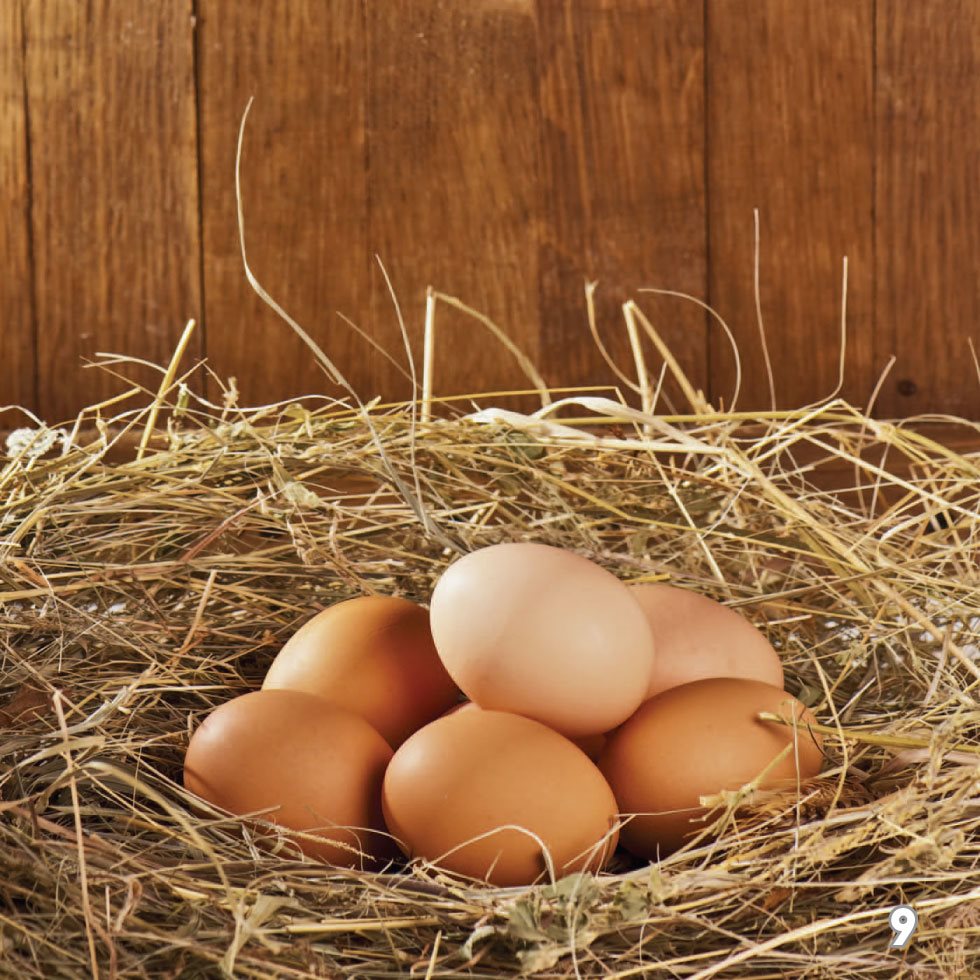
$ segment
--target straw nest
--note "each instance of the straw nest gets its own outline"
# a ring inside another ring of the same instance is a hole
[[[232,391],[217,405],[189,393],[171,365],[153,402],[104,422],[105,406],[84,412],[71,432],[36,427],[10,440],[2,471],[0,742],[0,974],[27,977],[364,977],[415,976],[964,977],[980,975],[980,662],[978,456],[955,452],[906,425],[877,421],[839,400],[788,412],[717,413],[688,385],[689,414],[657,415],[647,382],[639,386],[646,411],[629,408],[616,392],[539,392],[545,407],[528,414],[493,409],[495,396],[420,403],[360,405],[352,396],[241,409]],[[287,845],[260,850],[238,818],[193,809],[180,781],[188,735],[211,707],[255,687],[284,639],[315,610],[359,593],[398,594],[426,603],[435,579],[457,553],[515,538],[559,545],[592,557],[626,581],[663,579],[734,605],[767,633],[784,659],[788,689],[812,707],[825,728],[826,761],[820,780],[792,798],[746,790],[719,797],[703,838],[653,867],[618,860],[609,872],[508,891],[451,879],[428,866],[394,866],[381,873],[333,869],[305,859]],[[919,927],[905,950],[890,949],[889,909],[899,903],[916,908]],[[137,436],[139,450],[120,451],[127,434]]]

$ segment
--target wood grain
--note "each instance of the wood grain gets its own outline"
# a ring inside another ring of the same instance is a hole
[[[25,68],[23,54],[22,8],[20,3],[8,1],[0,6],[0,215],[4,216],[0,224],[0,308],[3,320],[0,335],[0,405],[22,405],[33,410],[38,408],[35,378],[35,342],[28,186],[28,144],[26,130]],[[3,423],[14,424],[24,420],[19,414],[12,411],[0,414]]]
[[[848,358],[844,395],[863,403],[876,375],[870,338],[873,327],[872,185],[873,163],[872,106],[872,2],[865,0],[708,0],[708,136],[710,219],[710,303],[728,320],[737,338],[745,372],[742,407],[769,407],[770,396],[756,319],[753,283],[753,207],[761,209],[761,305],[774,372],[777,404],[793,407],[824,397],[835,388],[838,376],[842,257],[849,257],[848,318]],[[711,337],[712,392],[727,399],[734,382],[733,363],[724,340],[717,332]]]
[[[727,340],[694,304],[638,293],[656,285],[706,298],[732,324],[746,366],[741,409],[770,404],[753,295],[753,207],[761,209],[761,298],[779,405],[794,406],[826,396],[837,385],[842,257],[849,257],[846,396],[862,405],[891,354],[899,358],[877,402],[883,416],[943,411],[980,419],[980,384],[967,341],[980,348],[980,194],[980,3],[975,0],[446,0],[293,0],[282,4],[210,0],[6,0],[0,4],[0,406],[20,401],[54,421],[121,389],[123,382],[80,364],[101,349],[166,363],[187,317],[205,315],[184,364],[205,353],[219,377],[235,376],[247,404],[310,393],[334,394],[304,343],[253,294],[242,269],[236,222],[234,160],[240,114],[253,94],[243,170],[249,255],[257,277],[336,362],[364,397],[408,395],[404,344],[375,252],[389,270],[419,365],[425,288],[430,283],[492,317],[533,358],[550,385],[615,382],[587,330],[584,281],[596,279],[599,329],[620,371],[634,375],[620,304],[637,297],[697,388],[729,408],[735,373]],[[528,386],[514,359],[474,320],[444,307],[437,312],[436,395]],[[395,359],[393,364],[343,322],[347,314]],[[154,388],[160,375],[127,366],[126,372]],[[684,406],[671,385],[664,408]],[[655,379],[660,360],[648,345],[649,370]]]
[[[705,298],[707,285],[704,165],[704,38],[702,5],[682,0],[538,0],[538,38],[541,73],[542,158],[541,271],[542,357],[554,378],[573,385],[614,381],[587,331],[584,280],[598,280],[596,311],[602,337],[621,370],[636,378],[620,305],[635,297],[652,318],[696,387],[706,387],[706,329],[704,311],[682,300],[639,296],[637,288],[656,285]],[[650,349],[650,369],[655,379],[661,363]]]
[[[132,354],[165,365],[188,318],[200,315],[195,120],[191,0],[123,4],[110,0],[26,0],[27,64],[33,192],[32,209],[37,296],[39,399],[48,418],[68,417],[81,407],[122,389],[122,383],[99,370],[80,371],[81,359],[100,351]],[[127,366],[127,374],[156,388],[159,374]]]
[[[980,192],[980,4],[967,0],[920,0],[914,4],[880,0],[877,5],[878,84],[876,105],[879,154],[876,191],[877,239],[877,361],[883,362],[894,353],[899,358],[881,394],[880,411],[887,415],[906,415],[938,410],[980,419],[980,379],[967,342],[970,338],[980,355]]]
[[[371,86],[368,112],[370,247],[386,264],[420,362],[425,287],[429,285],[455,296],[497,322],[533,361],[538,353],[537,179],[538,121],[534,18],[532,0],[463,4],[442,0],[403,0],[395,17],[387,4],[367,3],[368,69]],[[447,307],[439,307],[436,324],[434,391],[438,395],[530,386],[511,356],[475,321]],[[404,351],[393,309],[378,271],[373,272],[371,333],[405,365]],[[382,365],[377,387],[388,395],[410,391],[406,381],[389,365]],[[544,380],[554,384],[556,371],[543,364]]]
[[[236,376],[244,404],[312,393],[337,393],[318,368],[313,354],[282,320],[263,304],[246,281],[239,249],[234,177],[236,142],[241,117],[250,96],[256,98],[247,125],[243,169],[243,186],[249,263],[260,282],[355,383],[361,386],[377,369],[372,351],[338,317],[337,310],[364,324],[368,270],[364,127],[364,43],[362,6],[358,0],[339,0],[333,3],[243,4],[233,0],[199,0],[198,49],[199,59],[204,262],[208,359],[220,377]]]

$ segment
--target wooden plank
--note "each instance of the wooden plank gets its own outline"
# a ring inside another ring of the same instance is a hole
[[[640,296],[638,287],[655,286],[685,292],[704,300],[707,291],[704,162],[704,26],[702,5],[683,0],[539,0],[538,27],[541,82],[543,203],[541,254],[542,359],[566,383],[584,384],[614,381],[587,331],[583,281],[598,279],[597,314],[601,334],[620,369],[635,378],[620,304],[634,297],[653,320],[695,386],[706,387],[706,331],[704,311],[683,300]],[[650,347],[650,367],[655,379],[661,364]],[[665,389],[676,398],[675,386]]]
[[[8,2],[0,5],[0,212],[3,216],[0,226],[0,307],[3,319],[0,335],[0,407],[9,404],[37,410],[35,367],[33,288],[30,243],[28,149],[26,130],[25,71],[23,55],[22,9],[20,3]],[[0,414],[3,423],[16,425],[25,420],[17,412]]]
[[[370,201],[370,247],[386,263],[418,356],[426,285],[456,296],[495,321],[534,360],[538,352],[537,173],[538,116],[533,0],[511,0],[505,3],[458,4],[447,0],[402,0],[395,16],[390,4],[366,4],[370,97],[367,117]],[[435,395],[529,386],[514,360],[476,321],[440,306],[436,324]],[[390,300],[376,270],[373,275],[372,334],[404,364],[403,346]],[[405,393],[409,387],[391,366],[381,365],[380,383],[386,394]],[[556,372],[541,364],[547,382],[554,383]]]
[[[877,3],[877,124],[879,155],[877,165],[877,361],[884,362],[893,353],[899,358],[881,394],[880,411],[887,416],[942,411],[980,420],[980,380],[967,343],[970,338],[980,355],[980,289],[977,272],[980,250],[980,6],[972,0],[920,0],[915,4],[881,0]]]
[[[376,355],[337,316],[339,310],[366,328],[368,265],[364,125],[364,44],[362,8],[359,0],[339,0],[333,3],[243,4],[234,0],[198,0],[198,49],[199,59],[205,290],[208,356],[219,376],[236,376],[244,404],[310,393],[337,392],[325,379],[308,347],[255,294],[245,279],[239,247],[234,178],[236,143],[241,115],[250,97],[256,97],[247,125],[243,167],[243,186],[249,263],[259,280],[360,389],[376,371]]]
[[[199,315],[199,252],[191,0],[124,4],[109,0],[26,0],[27,64],[33,192],[33,226],[37,295],[39,400],[50,418],[67,417],[85,405],[121,390],[124,384],[101,371],[80,369],[81,359],[99,351],[126,353],[165,365],[188,318]],[[160,374],[127,366],[127,374],[155,388]]]
[[[844,394],[862,404],[870,393],[876,371],[870,339],[873,326],[872,185],[873,163],[872,104],[872,0],[708,0],[707,82],[710,209],[710,303],[728,320],[737,338],[744,366],[743,407],[769,407],[770,395],[756,319],[753,280],[753,207],[761,209],[761,302],[779,406],[798,406],[826,396],[835,388],[838,378],[842,257],[849,258],[847,368]],[[735,370],[725,340],[717,333],[711,337],[712,391],[720,397],[732,391]]]

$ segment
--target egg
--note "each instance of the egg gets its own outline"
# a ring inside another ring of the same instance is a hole
[[[624,847],[639,857],[652,859],[675,850],[705,826],[700,798],[739,788],[757,778],[780,754],[788,750],[759,783],[761,788],[791,787],[818,774],[822,763],[821,738],[807,729],[758,720],[758,712],[774,712],[803,726],[816,720],[803,704],[776,686],[749,679],[718,678],[701,680],[668,689],[645,703],[628,721],[609,736],[598,765],[615,793],[621,815],[642,814],[624,821],[621,837]]]
[[[549,876],[543,848],[547,850],[556,877],[585,869],[600,870],[616,846],[616,803],[609,785],[591,760],[567,739],[536,721],[511,713],[465,708],[436,720],[409,738],[396,752],[388,768],[383,785],[383,812],[389,829],[408,856],[426,859],[447,871],[503,886],[526,885]]]
[[[537,543],[505,543],[474,551],[453,563],[437,582],[431,600],[431,620],[434,643],[447,669],[466,696],[482,707],[524,715],[571,737],[604,733],[627,719],[645,699],[654,658],[654,643],[645,616],[628,588],[609,572],[583,557],[564,550]]]
[[[580,749],[593,761],[597,761],[606,740],[605,733],[587,736],[570,737],[569,740]],[[463,709],[470,710],[484,710],[471,701],[465,701],[453,706],[446,714],[452,714]]]
[[[304,853],[338,865],[354,866],[397,853],[385,831],[381,810],[381,788],[385,770],[393,753],[388,743],[362,717],[306,692],[263,689],[234,698],[212,711],[195,731],[185,754],[184,785],[189,791],[236,816],[272,809],[260,817],[291,831],[308,832],[311,836],[289,835]]]
[[[337,603],[308,620],[284,645],[269,669],[262,688],[308,691],[361,715],[395,747],[420,727],[439,716],[455,702],[459,693],[436,652],[429,626],[429,615],[424,608],[404,598],[365,596]]]
[[[579,748],[593,761],[598,760],[605,745],[607,737],[605,733],[598,733],[598,734],[573,738],[570,740]]]
[[[758,680],[782,688],[783,672],[779,656],[764,635],[744,617],[720,603],[691,591],[662,584],[641,584],[628,587],[645,615],[654,638],[657,653],[647,693],[651,697],[671,687],[709,677],[739,677]]]

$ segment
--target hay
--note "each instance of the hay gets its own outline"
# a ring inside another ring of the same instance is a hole
[[[349,398],[241,409],[232,390],[218,406],[190,393],[172,363],[153,402],[104,422],[105,406],[83,413],[70,433],[37,428],[14,439],[0,474],[2,657],[0,735],[0,973],[21,978],[102,977],[512,976],[522,972],[558,977],[964,977],[980,975],[980,574],[980,458],[934,442],[911,425],[878,422],[838,399],[794,412],[718,413],[696,392],[692,415],[666,416],[632,410],[615,392],[553,390],[538,414],[501,411],[496,396],[360,407]],[[825,771],[796,799],[747,791],[716,800],[713,832],[654,867],[618,860],[609,873],[510,891],[451,880],[430,867],[393,867],[380,874],[324,868],[288,849],[261,850],[238,819],[195,811],[180,784],[188,733],[212,706],[257,686],[281,642],[314,610],[364,591],[426,600],[435,579],[458,552],[514,538],[547,542],[588,554],[626,580],[667,580],[729,602],[765,630],[784,658],[788,689],[814,708],[827,733]],[[889,950],[888,909],[901,902],[915,906],[920,924],[906,951]]]
[[[302,338],[342,396],[243,409],[233,382],[217,405],[193,393],[177,368],[195,325],[189,323],[155,393],[133,385],[59,429],[35,423],[10,435],[0,475],[0,976],[47,979],[65,977],[640,977],[973,977],[980,972],[980,457],[928,437],[933,422],[961,424],[970,449],[980,444],[980,425],[952,418],[885,423],[835,397],[794,411],[736,412],[741,366],[728,410],[715,409],[684,375],[664,340],[634,302],[623,307],[636,381],[614,364],[596,328],[592,284],[585,290],[591,333],[620,389],[548,389],[532,363],[494,323],[451,296],[428,291],[420,387],[405,339],[416,402],[364,405],[333,362],[256,281],[246,257],[241,175],[246,109],[237,149],[236,192],[244,274],[257,293]],[[617,856],[610,870],[514,890],[455,880],[426,865],[393,865],[380,873],[335,869],[307,860],[287,841],[260,849],[244,821],[201,808],[181,788],[182,758],[192,729],[213,706],[258,686],[278,647],[311,612],[360,593],[398,594],[423,602],[453,556],[497,541],[537,540],[580,551],[629,581],[668,581],[726,601],[764,629],[783,658],[787,688],[815,710],[825,736],[826,763],[819,779],[792,797],[752,789],[719,795],[700,839],[654,866]],[[433,399],[435,315],[438,302],[471,317],[507,349],[535,389]],[[889,910],[899,903],[916,908],[919,926],[905,950],[890,949]],[[688,414],[657,414],[668,371],[687,402]],[[539,398],[542,409],[528,414],[498,407],[517,393]],[[665,367],[654,384],[641,347],[651,341]],[[129,358],[103,358],[102,367],[124,377]],[[770,388],[774,390],[759,308],[759,325]],[[842,306],[841,380],[847,346]],[[734,347],[727,325],[705,306]]]

